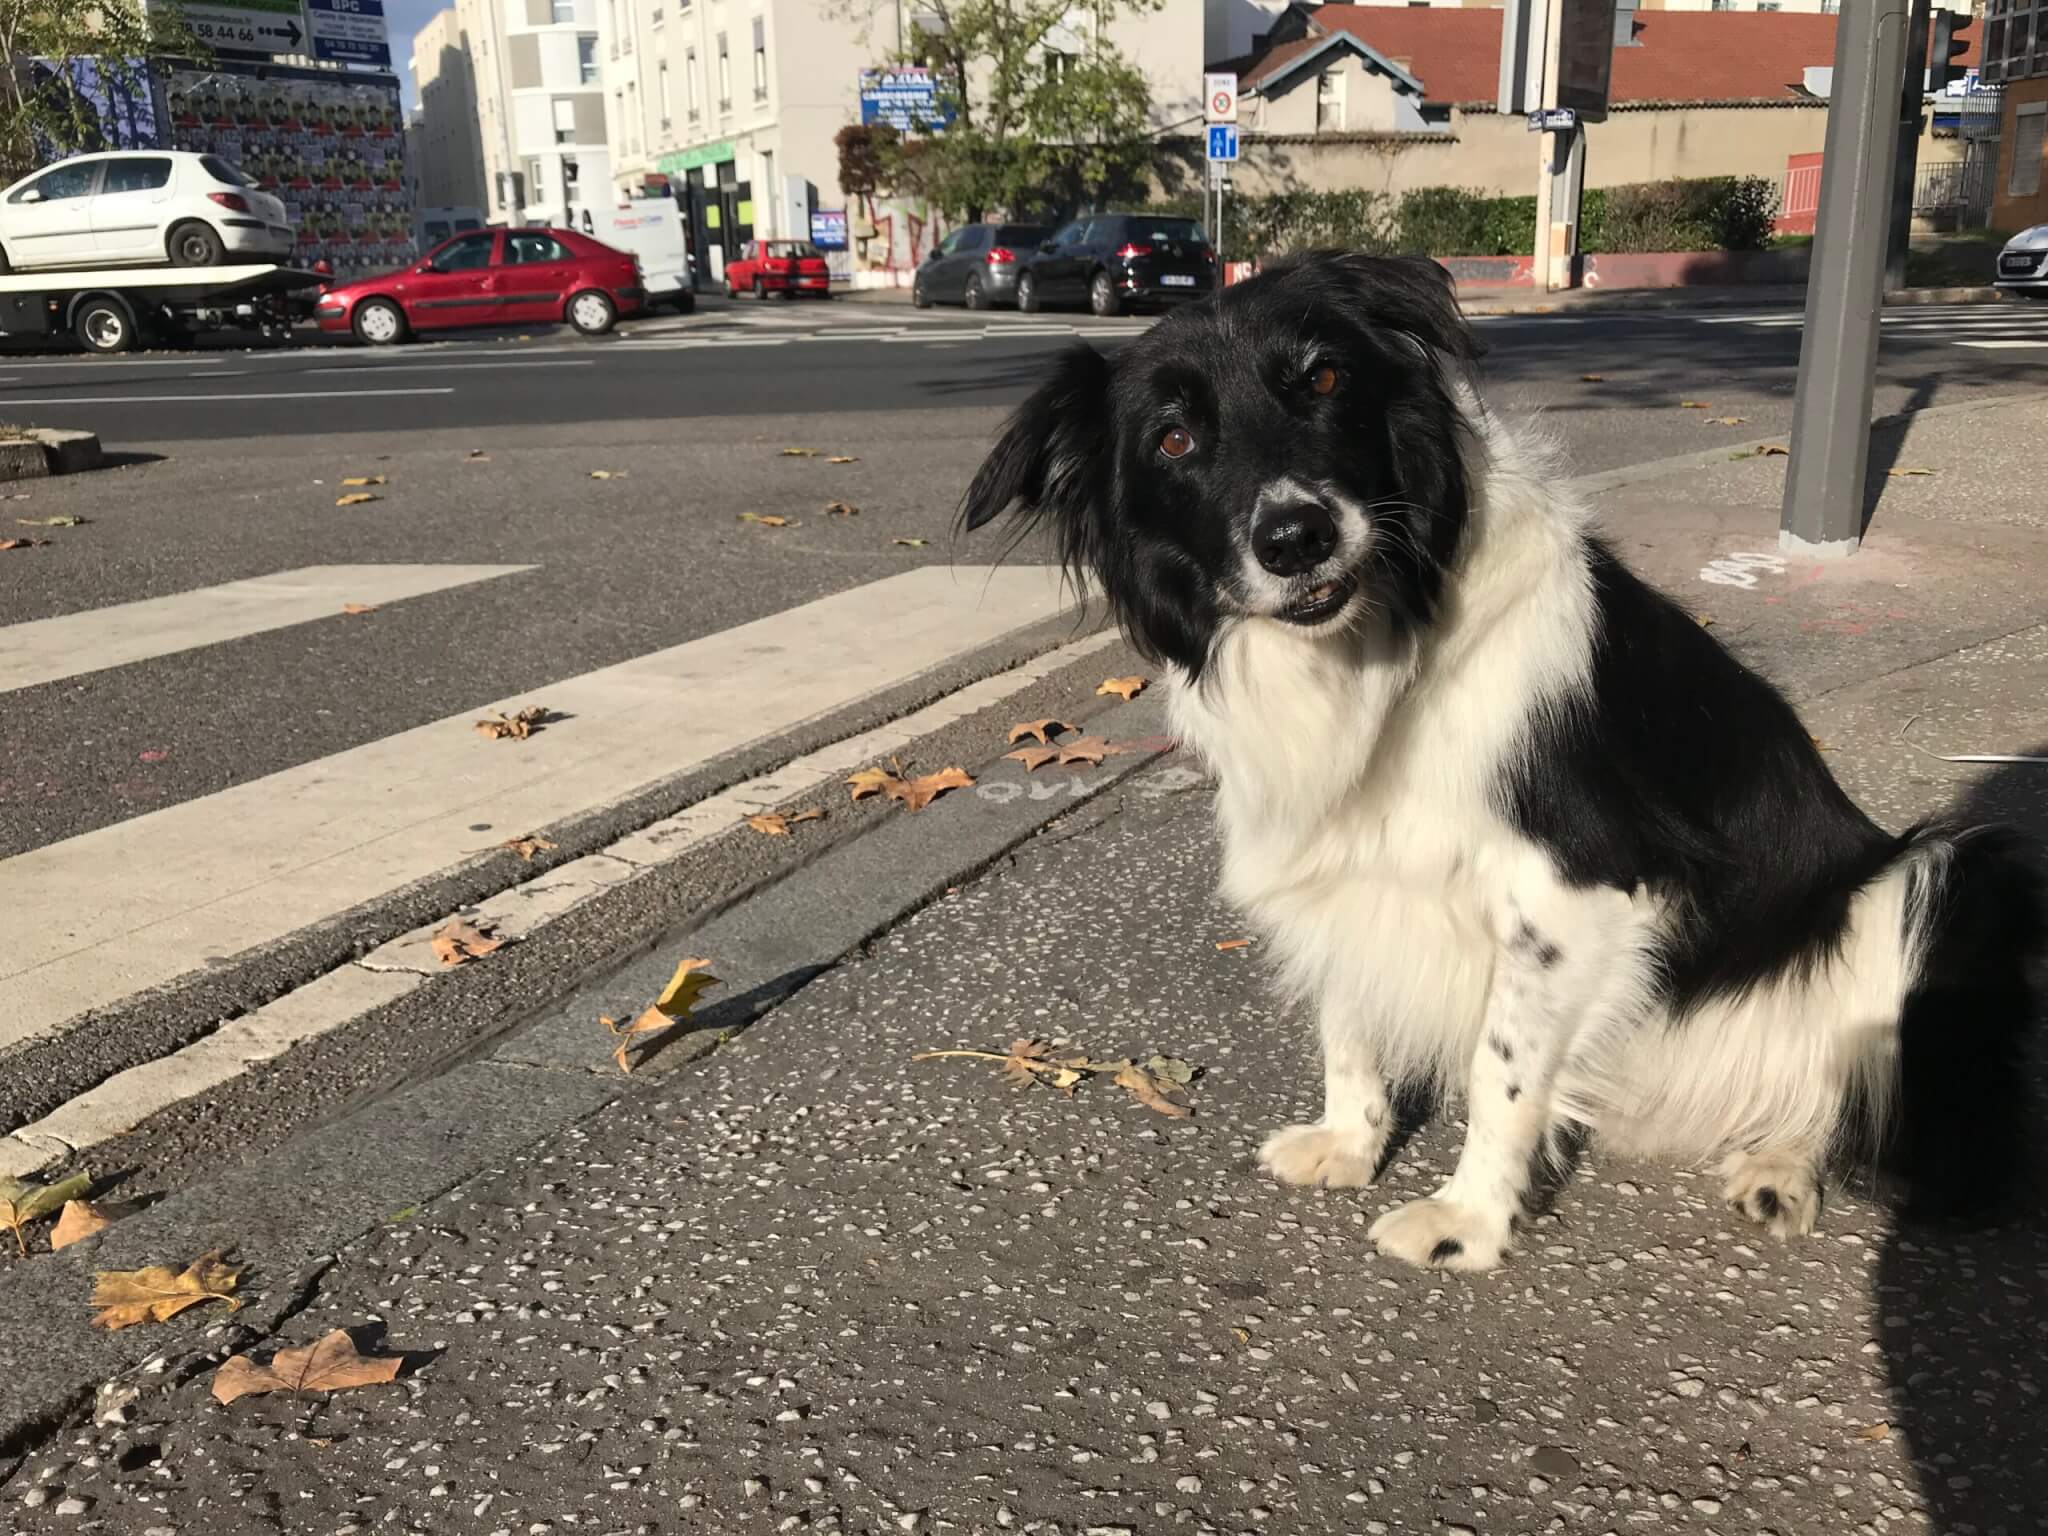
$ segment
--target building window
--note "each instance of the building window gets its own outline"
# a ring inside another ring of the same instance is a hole
[[[1343,131],[1345,126],[1345,81],[1341,70],[1326,70],[1318,75],[1316,104],[1318,131]]]
[[[1758,0],[1757,8],[1758,12],[1776,12],[1782,9],[1781,0]]]
[[[1839,14],[1840,0],[1820,0],[1820,14]]]
[[[694,123],[700,117],[700,77],[697,52],[693,46],[686,51],[685,72],[685,106],[688,119]]]
[[[561,160],[565,202],[575,203],[580,201],[579,183],[580,175],[578,163],[574,156],[564,156]]]
[[[565,98],[553,98],[551,103],[554,132],[554,141],[558,144],[575,142],[575,113],[573,100]]]
[[[651,12],[651,26],[655,29],[661,29],[664,25],[664,8],[656,5]]]
[[[1044,65],[1048,83],[1057,84],[1068,77],[1074,68],[1076,61],[1074,56],[1058,51],[1048,50],[1044,55]]]
[[[2033,197],[2040,191],[2044,140],[2048,140],[2048,101],[2018,105],[2014,115],[2014,137],[2007,189],[2008,197]]]
[[[571,23],[575,22],[575,0],[552,0],[552,19],[555,24]]]
[[[667,130],[672,119],[672,102],[668,60],[664,58],[659,63],[657,72],[661,126]]]
[[[730,111],[732,98],[729,47],[726,34],[720,33],[717,37],[717,80],[718,104],[721,111]]]
[[[539,204],[546,202],[546,186],[543,163],[539,158],[529,159],[525,201],[532,204]]]
[[[765,35],[765,17],[755,17],[752,21],[752,52],[754,97],[758,101],[766,100],[768,93],[768,77]]]
[[[627,98],[625,124],[626,149],[630,154],[639,152],[641,123],[637,97],[637,82],[628,80],[626,87]]]
[[[599,82],[599,66],[597,58],[597,43],[594,35],[579,36],[577,41],[578,47],[579,69],[581,82],[587,85]]]

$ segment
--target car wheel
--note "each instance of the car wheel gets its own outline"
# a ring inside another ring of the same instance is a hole
[[[963,301],[966,308],[971,311],[985,311],[990,307],[981,275],[979,272],[969,274],[964,288]]]
[[[1033,274],[1027,271],[1019,276],[1016,299],[1018,311],[1028,314],[1039,312],[1041,307],[1038,290],[1037,280]]]
[[[375,346],[393,345],[404,341],[408,334],[408,325],[403,313],[395,303],[385,299],[373,298],[359,302],[354,308],[351,320],[351,328],[357,340],[364,345]]]
[[[188,221],[172,227],[167,239],[167,251],[171,265],[179,267],[207,267],[221,264],[225,256],[225,249],[220,236],[211,226],[199,221]]]
[[[612,329],[617,317],[616,306],[606,294],[593,288],[573,295],[566,306],[567,317],[572,326],[584,336],[604,335]]]
[[[921,276],[913,279],[911,299],[914,308],[922,310],[931,308],[932,303]]]
[[[139,342],[136,321],[124,304],[112,298],[96,297],[85,301],[74,315],[74,333],[81,346],[95,354],[116,354],[133,350]]]
[[[1121,298],[1109,273],[1104,270],[1097,272],[1090,285],[1090,305],[1092,313],[1099,317],[1116,317],[1124,311]]]
[[[763,279],[758,275],[753,278],[751,291],[754,298],[758,301],[765,301],[767,294]]]

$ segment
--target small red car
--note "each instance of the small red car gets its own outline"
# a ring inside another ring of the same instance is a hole
[[[433,248],[420,262],[390,273],[336,285],[318,296],[315,312],[322,331],[350,333],[367,345],[393,345],[419,332],[458,327],[568,323],[587,336],[608,332],[621,315],[638,314],[645,306],[645,294],[637,259],[572,230],[552,228],[489,228],[461,233]]]
[[[826,258],[814,245],[801,240],[770,240],[743,242],[737,257],[725,265],[725,280],[728,299],[749,291],[757,298],[765,298],[770,291],[790,296],[803,292],[830,298],[830,275]]]

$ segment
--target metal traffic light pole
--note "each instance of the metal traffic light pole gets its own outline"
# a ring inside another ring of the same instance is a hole
[[[1885,286],[1888,291],[1906,286],[1907,255],[1910,245],[1912,211],[1917,165],[1917,152],[1927,76],[1923,67],[1928,55],[1930,0],[1912,0],[1902,74],[1892,203],[1888,230]]]
[[[1903,68],[1906,63],[1909,0],[1860,0],[1840,11],[1824,151],[1822,193],[1806,303],[1780,543],[1787,552],[1811,559],[1852,555],[1860,544],[1880,311],[1883,297],[1885,240],[1899,138],[1896,128]]]

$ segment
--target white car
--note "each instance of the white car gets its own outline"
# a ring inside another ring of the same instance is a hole
[[[292,250],[296,235],[280,199],[255,189],[249,178],[216,155],[150,149],[87,155],[67,159],[30,175],[0,193],[0,271],[136,265],[212,266],[231,261],[283,261]]]
[[[2048,224],[2031,226],[2019,232],[2001,249],[1996,268],[1996,287],[2021,292],[2048,289]]]

